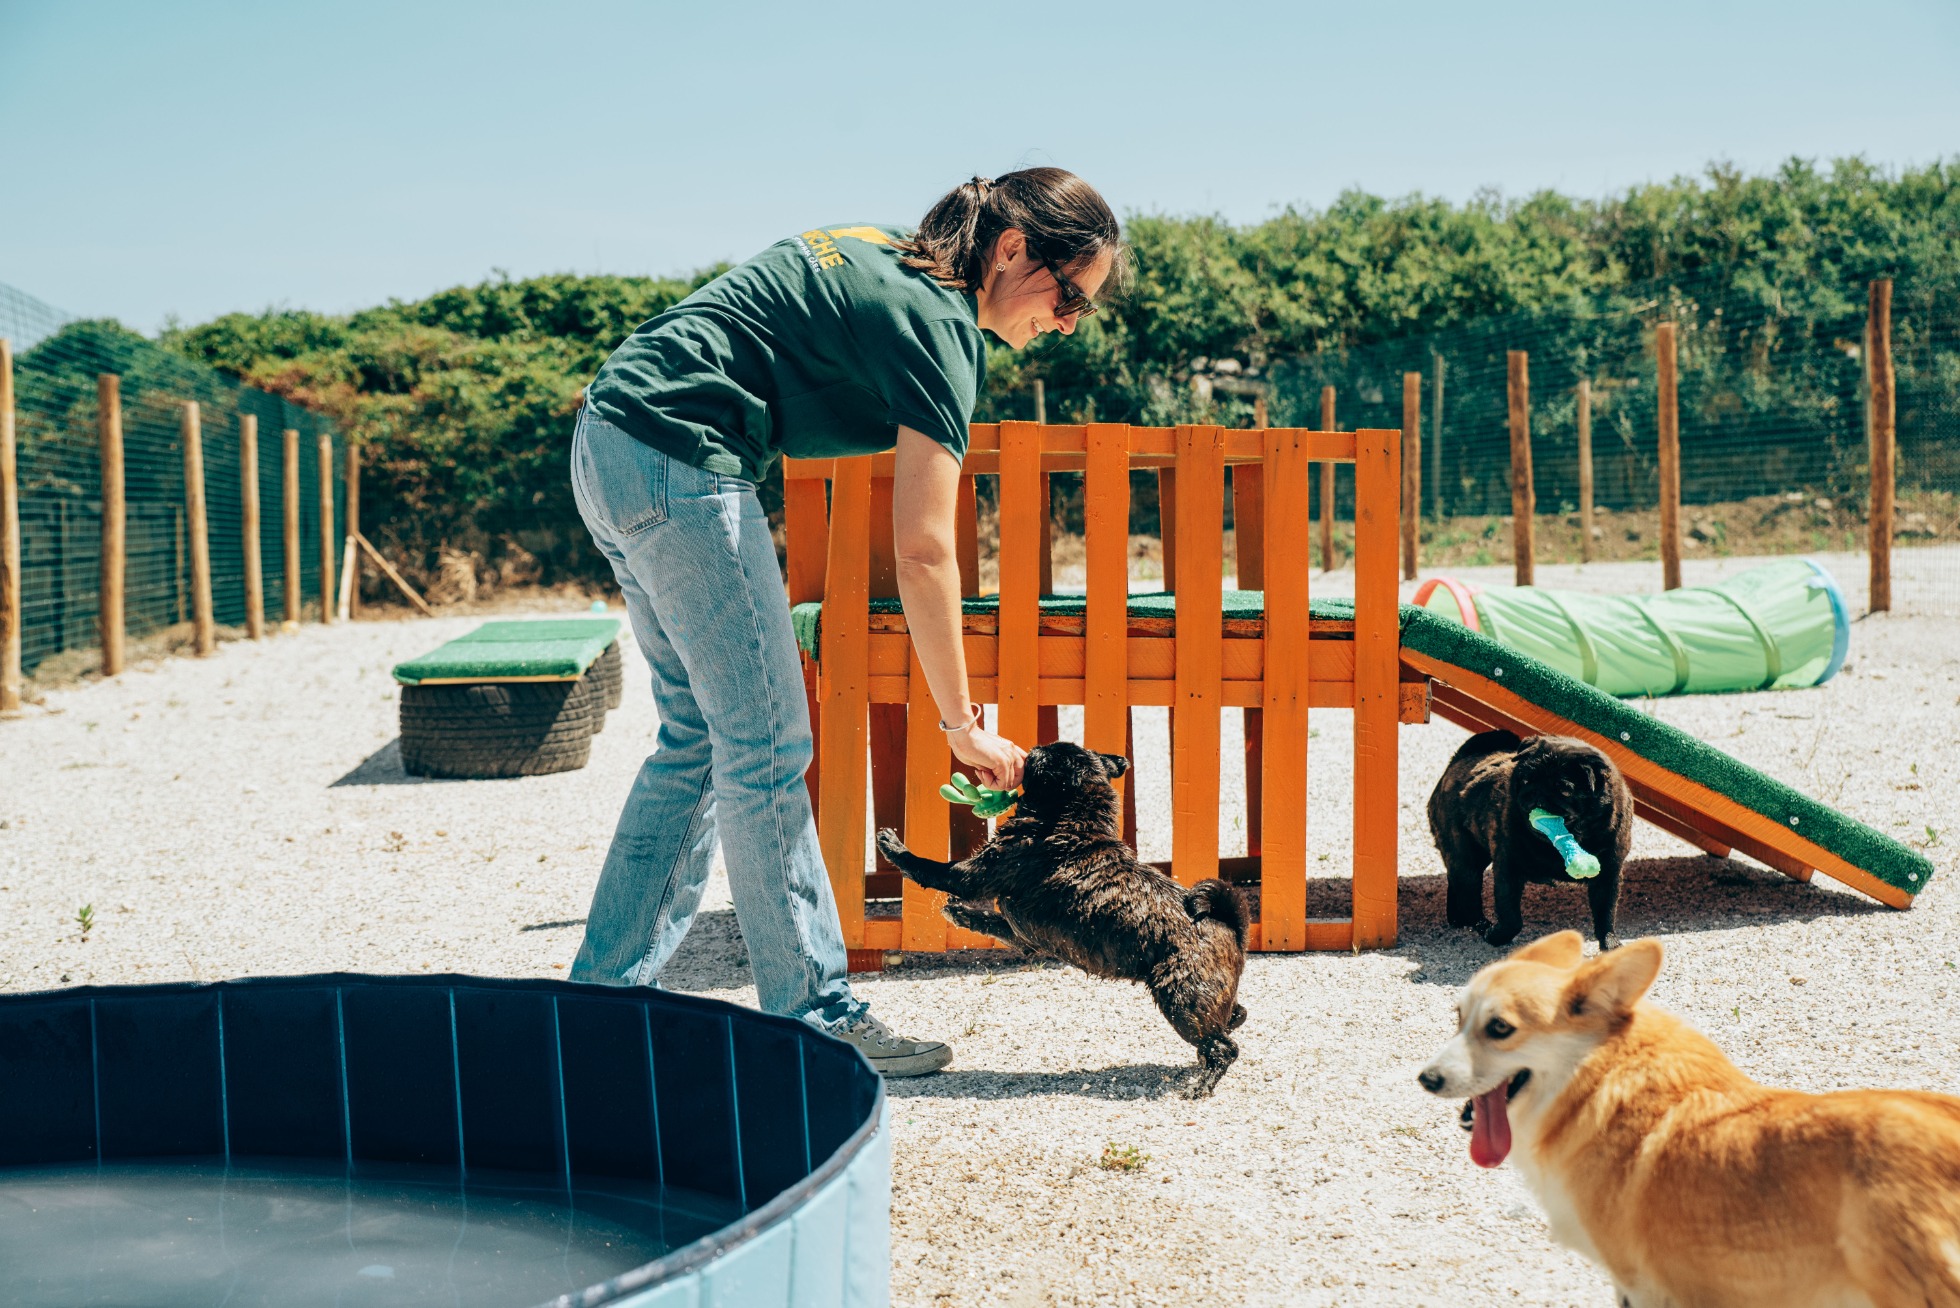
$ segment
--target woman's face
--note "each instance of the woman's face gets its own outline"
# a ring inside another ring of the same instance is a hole
[[[1080,316],[1056,317],[1054,310],[1066,293],[1039,258],[1030,253],[1024,234],[1011,228],[1000,235],[982,287],[977,293],[979,326],[989,330],[1017,351],[1045,332],[1073,333]],[[1113,267],[1114,253],[1105,249],[1091,261],[1078,260],[1062,269],[1075,288],[1092,298],[1099,292]]]

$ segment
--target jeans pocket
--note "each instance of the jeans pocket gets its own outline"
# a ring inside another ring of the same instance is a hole
[[[668,496],[672,460],[667,455],[647,445],[588,411],[582,423],[586,456],[585,493],[600,520],[620,538],[631,538],[663,522],[669,517]]]

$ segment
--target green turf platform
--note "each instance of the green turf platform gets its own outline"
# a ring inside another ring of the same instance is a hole
[[[792,622],[797,642],[804,652],[815,655],[819,644],[821,602],[808,602],[792,607]],[[1130,594],[1127,609],[1131,617],[1174,618],[1175,595],[1162,591]],[[1228,619],[1257,619],[1263,617],[1263,591],[1227,590],[1223,592],[1223,616]],[[1041,613],[1056,616],[1080,616],[1086,613],[1086,598],[1081,595],[1048,595],[1038,600]],[[1318,600],[1311,603],[1311,616],[1318,618],[1352,619],[1352,602],[1344,600]],[[998,595],[962,598],[962,612],[969,615],[992,614],[998,612]],[[872,614],[897,614],[903,611],[897,598],[879,598],[869,601]]]
[[[621,622],[615,617],[490,622],[417,658],[396,665],[392,674],[399,683],[412,685],[435,681],[482,681],[545,679],[573,680],[581,676],[618,636]]]
[[[1774,820],[1889,885],[1914,895],[1924,890],[1936,869],[1923,854],[1749,767],[1698,738],[1655,718],[1642,707],[1646,700],[1622,700],[1565,675],[1481,633],[1418,606],[1400,606],[1401,643],[1408,648],[1502,684],[1526,700],[1609,740],[1617,740],[1632,752]],[[814,655],[819,640],[820,603],[805,603],[791,610],[799,646]],[[1157,592],[1130,595],[1131,616],[1169,617],[1174,615],[1174,595]],[[1262,592],[1229,590],[1223,594],[1226,618],[1262,617]],[[1078,616],[1085,610],[1082,596],[1049,596],[1040,601],[1043,613]],[[1313,600],[1313,618],[1352,619],[1352,599]],[[964,613],[996,613],[998,598],[964,598]],[[873,613],[900,612],[897,599],[872,600]]]

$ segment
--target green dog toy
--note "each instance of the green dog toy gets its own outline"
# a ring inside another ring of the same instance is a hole
[[[976,816],[982,819],[989,819],[1000,816],[1014,806],[1018,798],[1019,790],[1001,791],[975,785],[963,773],[954,772],[950,783],[940,785],[939,792],[948,803],[971,805]]]
[[[1599,874],[1601,866],[1597,858],[1583,849],[1568,831],[1563,819],[1541,808],[1533,808],[1529,814],[1530,824],[1551,841],[1562,857],[1568,874],[1576,879],[1589,879]]]

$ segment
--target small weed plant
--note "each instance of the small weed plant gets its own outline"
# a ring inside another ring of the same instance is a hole
[[[91,904],[85,904],[79,907],[75,917],[80,929],[81,940],[85,943],[94,924],[95,914]]]
[[[1120,1145],[1114,1142],[1108,1142],[1097,1164],[1104,1170],[1129,1173],[1141,1171],[1150,1160],[1150,1155],[1142,1152],[1132,1145]]]

